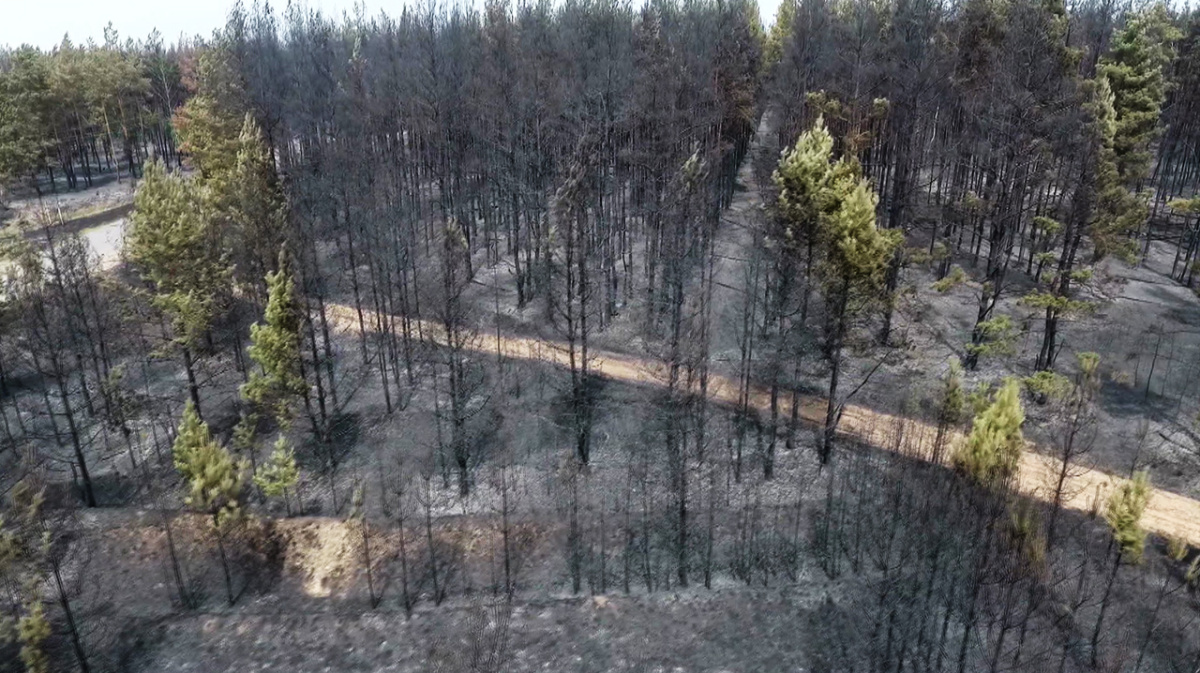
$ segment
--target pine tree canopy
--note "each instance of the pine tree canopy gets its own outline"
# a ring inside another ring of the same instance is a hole
[[[773,176],[773,181],[779,190],[778,205],[783,222],[783,244],[786,249],[794,251],[812,236],[827,200],[826,191],[830,180],[833,139],[826,127],[823,118],[819,117],[810,129],[801,134],[793,147],[785,151]]]
[[[183,142],[181,149],[187,152],[204,179],[232,175],[237,159],[239,147],[239,131],[243,124],[244,103],[230,54],[226,49],[210,49],[203,52],[198,63],[199,92],[188,101],[176,114],[175,125]]]
[[[282,423],[288,417],[287,404],[296,396],[303,394],[305,383],[300,374],[300,338],[301,318],[290,267],[286,253],[281,253],[278,271],[266,274],[269,294],[264,323],[257,323],[251,326],[250,358],[259,366],[259,371],[252,371],[248,382],[242,386],[241,392],[244,398],[261,407],[270,407]]]
[[[791,38],[797,9],[797,0],[783,0],[778,7],[774,21],[766,37],[763,58],[765,67],[768,71],[780,63],[786,50],[788,42]]]
[[[1147,206],[1144,200],[1132,194],[1127,187],[1128,181],[1121,176],[1118,140],[1123,132],[1114,104],[1115,98],[1108,78],[1102,75],[1093,81],[1091,100],[1085,108],[1091,119],[1087,129],[1098,149],[1095,161],[1095,201],[1090,228],[1094,246],[1094,259],[1098,260],[1110,255],[1131,259],[1137,254],[1136,246],[1129,238],[1143,223],[1147,214]]]
[[[1143,470],[1135,473],[1132,478],[1121,483],[1110,497],[1105,508],[1104,517],[1112,531],[1123,560],[1129,563],[1139,563],[1143,556],[1146,534],[1140,526],[1140,522],[1149,500],[1150,486],[1148,471]]]
[[[192,182],[176,174],[169,174],[159,161],[147,165],[145,175],[136,194],[131,226],[127,235],[127,248],[130,256],[141,268],[144,278],[153,284],[160,293],[185,292],[213,287],[222,277],[222,270],[213,251],[213,241],[199,194]]]
[[[1158,3],[1131,16],[1124,28],[1115,34],[1108,54],[1101,60],[1098,70],[1101,76],[1110,82],[1116,119],[1113,140],[1117,172],[1123,185],[1132,187],[1145,178],[1148,172],[1151,158],[1149,146],[1159,133],[1159,117],[1166,94],[1165,70],[1174,54],[1173,43],[1183,35],[1173,24],[1164,4]]]
[[[295,457],[294,450],[281,433],[275,442],[272,453],[266,465],[262,467],[254,477],[254,481],[268,497],[279,497],[284,496],[290,491],[294,489],[299,479],[299,472]]]
[[[0,72],[0,183],[28,179],[42,167],[53,142],[49,120],[50,93],[46,63],[34,51],[25,49],[13,54],[12,67],[6,72]]]
[[[955,467],[977,483],[991,487],[998,486],[1008,481],[1016,472],[1024,442],[1021,428],[1025,418],[1019,396],[1019,383],[1014,379],[1008,379],[996,394],[991,404],[974,419],[971,431],[963,445],[955,455],[954,460]]]
[[[228,200],[229,216],[232,226],[226,237],[231,248],[238,252],[238,265],[245,268],[238,280],[245,285],[259,284],[274,265],[276,254],[283,242],[287,218],[286,203],[281,190],[274,160],[258,125],[251,114],[246,114],[238,139],[238,148],[233,173],[227,181],[232,193]]]
[[[232,454],[213,438],[207,424],[201,421],[190,401],[185,407],[173,448],[173,457],[176,468],[187,484],[186,504],[197,510],[213,516],[218,525],[237,516],[240,510],[238,501],[244,484],[244,474],[249,466],[236,460]]]
[[[50,637],[52,632],[50,623],[46,616],[40,599],[28,600],[26,612],[20,619],[17,626],[17,638],[21,645],[19,655],[27,673],[47,673],[51,672],[49,655],[45,652],[44,644]]]
[[[177,174],[169,174],[160,162],[147,163],[144,177],[135,196],[134,209],[126,237],[126,251],[156,292],[159,306],[175,320],[177,336],[189,344],[209,325],[215,312],[217,297],[227,290],[229,269],[209,225],[207,210],[194,182]]]
[[[177,470],[185,480],[190,482],[195,475],[198,463],[197,456],[200,447],[214,442],[208,425],[201,420],[193,403],[189,400],[185,406],[172,449],[173,462]]]
[[[866,179],[853,179],[848,176],[834,181],[830,188],[836,195],[838,206],[825,220],[819,234],[826,248],[830,275],[860,285],[870,287],[878,285],[900,241],[900,232],[881,229],[876,224],[877,197]]]

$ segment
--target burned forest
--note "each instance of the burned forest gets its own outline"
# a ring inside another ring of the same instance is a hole
[[[763,9],[753,0],[487,0],[473,5],[427,0],[328,13],[299,4],[237,3],[215,24],[172,39],[124,37],[119,4],[101,38],[0,49],[0,673],[696,671],[1174,673],[1200,672],[1200,231],[1200,9],[1152,2],[1033,0],[787,0]]]

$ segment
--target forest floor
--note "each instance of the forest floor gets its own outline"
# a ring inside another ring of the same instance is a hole
[[[298,613],[294,612],[224,615],[195,614],[160,624],[146,634],[148,642],[160,640],[171,644],[142,671],[246,671],[247,661],[255,664],[253,670],[273,671],[386,672],[545,671],[590,673],[683,671],[713,673],[805,670],[808,661],[803,644],[797,642],[798,626],[814,620],[812,606],[821,599],[794,589],[748,589],[743,587],[714,591],[701,588],[682,592],[636,596],[565,597],[553,600],[507,604],[500,600],[470,600],[418,611],[410,621],[398,610]]]
[[[394,531],[381,533],[374,538],[376,607],[369,604],[360,550],[351,529],[332,517],[298,517],[271,521],[271,538],[282,545],[275,558],[251,562],[260,578],[234,580],[247,587],[235,606],[227,608],[204,517],[177,517],[173,534],[193,587],[201,590],[202,607],[185,611],[172,606],[173,585],[166,571],[165,538],[151,511],[90,510],[81,514],[81,523],[95,532],[66,565],[91,562],[87,576],[105,578],[80,585],[81,621],[88,626],[91,648],[102,668],[159,673],[193,672],[216,673],[251,670],[293,673],[359,671],[531,672],[536,671],[699,671],[710,672],[804,670],[812,660],[801,638],[813,628],[821,604],[842,598],[841,584],[828,582],[815,564],[803,563],[794,581],[737,582],[719,573],[707,589],[696,576],[693,588],[669,586],[646,592],[639,568],[633,567],[632,592],[621,584],[620,553],[614,553],[607,588],[586,583],[582,594],[572,593],[561,572],[563,530],[539,530],[520,554],[519,588],[513,601],[483,582],[499,559],[495,523],[449,514],[439,517],[434,534],[439,541],[466,537],[465,557],[442,569],[453,573],[448,599],[434,604],[427,574],[411,568],[427,561],[410,547],[409,590],[417,601],[409,615],[401,599],[400,564]],[[534,525],[527,503],[515,528]]]

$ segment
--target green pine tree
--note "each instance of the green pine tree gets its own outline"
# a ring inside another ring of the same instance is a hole
[[[188,155],[204,181],[213,178],[226,179],[233,174],[238,152],[238,138],[246,107],[244,93],[233,60],[234,56],[226,46],[218,44],[202,52],[197,62],[197,93],[175,114],[174,125],[183,141],[180,149]]]
[[[188,505],[213,517],[215,525],[222,527],[236,522],[241,514],[239,499],[244,483],[242,475],[248,467],[239,462],[220,444],[214,441],[200,445],[193,455],[189,466],[191,474],[190,491],[185,500]]]
[[[875,215],[877,199],[868,181],[862,178],[857,161],[844,158],[832,163],[833,139],[819,116],[811,128],[800,136],[794,146],[783,154],[772,178],[779,190],[777,206],[780,222],[779,242],[784,254],[795,257],[802,253],[807,257],[806,270],[811,271],[814,252],[819,249],[821,257],[817,271],[823,287],[829,316],[829,332],[826,351],[832,365],[826,423],[820,453],[823,463],[829,459],[843,406],[837,399],[841,354],[851,314],[867,307],[873,299],[883,295],[884,273],[900,241],[899,233],[878,228]]]
[[[43,514],[44,490],[27,477],[17,482],[8,493],[4,516],[0,514],[0,580],[5,586],[12,609],[8,614],[0,615],[0,645],[14,641],[20,645],[18,656],[27,672],[49,673],[51,667],[46,645],[52,633],[50,622],[44,611],[44,589],[49,576],[54,578],[51,587],[57,587],[57,598],[65,613],[70,615],[70,599],[62,587],[61,562],[51,555],[52,532],[47,528],[47,521]],[[89,670],[74,623],[68,623],[67,633],[71,639],[81,670]]]
[[[961,472],[980,485],[991,487],[997,487],[1007,483],[1017,472],[1024,441],[1021,429],[1025,418],[1019,396],[1019,383],[1014,379],[1008,379],[996,394],[991,404],[974,418],[970,435],[954,456],[954,466]]]
[[[220,525],[224,519],[235,520],[240,512],[239,498],[243,485],[243,474],[248,466],[240,462],[213,437],[207,424],[200,420],[190,403],[185,409],[173,448],[173,456],[176,469],[186,481],[188,493],[184,501],[191,507],[214,517],[214,522]]]
[[[44,167],[53,144],[51,117],[51,100],[47,59],[38,52],[29,48],[23,48],[10,55],[9,67],[0,72],[0,184],[31,181],[36,187],[36,173]]]
[[[1117,174],[1122,184],[1128,188],[1135,187],[1148,173],[1151,158],[1150,145],[1160,132],[1160,115],[1167,88],[1165,69],[1174,57],[1173,43],[1183,35],[1174,25],[1167,9],[1162,3],[1157,3],[1130,16],[1124,28],[1114,35],[1109,53],[1100,61],[1098,71],[1111,84],[1115,117],[1114,149]]]
[[[1140,563],[1143,557],[1146,533],[1139,525],[1148,503],[1150,491],[1149,473],[1143,470],[1135,473],[1131,479],[1121,483],[1109,499],[1105,507],[1104,517],[1112,532],[1122,560],[1130,564]]]
[[[143,278],[161,295],[196,293],[202,297],[211,297],[227,280],[228,268],[215,244],[216,240],[207,220],[203,202],[196,184],[178,174],[170,174],[160,161],[147,164],[144,177],[135,196],[134,209],[127,237],[128,254],[138,266]]]
[[[48,655],[45,650],[45,643],[51,635],[51,627],[44,613],[42,602],[39,598],[32,598],[27,602],[24,613],[20,618],[17,625],[17,638],[21,646],[19,655],[27,673],[49,673],[51,669]]]
[[[249,381],[241,387],[241,395],[256,407],[271,410],[282,427],[286,426],[290,417],[290,403],[305,392],[305,383],[300,371],[301,310],[295,295],[294,282],[286,253],[280,252],[278,272],[267,273],[268,301],[263,322],[252,325],[249,354],[260,370],[251,372]]]
[[[193,403],[189,401],[185,406],[172,449],[173,462],[176,469],[186,482],[190,483],[195,476],[196,457],[200,447],[214,442],[208,425],[202,421]]]
[[[218,45],[204,52],[199,60],[196,94],[181,109],[175,118],[185,149],[197,169],[209,218],[232,257],[239,284],[259,300],[265,300],[264,277],[273,267],[286,223],[286,203],[277,173],[273,154],[242,93],[233,57],[226,46]]]
[[[1007,357],[1015,354],[1017,337],[1019,336],[1018,327],[1009,315],[996,315],[995,317],[979,322],[976,327],[978,335],[978,343],[966,343],[964,347],[968,355],[976,360],[982,357]]]
[[[213,527],[222,565],[228,602],[231,606],[236,601],[226,547],[226,538],[229,532],[244,519],[240,501],[249,465],[236,459],[229,451],[213,438],[207,425],[202,421],[190,403],[185,409],[173,449],[173,456],[177,470],[185,480],[187,491],[184,502],[195,510],[209,516]]]
[[[1116,576],[1123,564],[1139,564],[1143,558],[1146,534],[1139,524],[1150,498],[1150,487],[1148,471],[1135,472],[1132,478],[1121,483],[1110,497],[1105,507],[1104,518],[1111,530],[1116,548],[1116,555],[1111,565],[1091,639],[1091,660],[1093,668],[1100,664],[1099,646]]]
[[[774,21],[767,35],[763,55],[765,69],[768,73],[782,61],[791,37],[798,4],[796,0],[783,0],[778,7]]]
[[[220,300],[228,291],[230,269],[210,228],[206,208],[194,182],[177,175],[171,175],[159,161],[148,163],[135,197],[134,209],[126,236],[126,251],[154,293],[154,304],[169,317],[174,334],[174,342],[182,355],[188,379],[190,396],[198,414],[200,409],[199,388],[195,372],[194,356],[201,338],[210,327],[220,307]]]
[[[857,291],[865,294],[881,288],[884,273],[894,251],[900,242],[899,232],[878,228],[875,216],[877,198],[868,181],[858,176],[858,169],[841,176],[836,165],[834,171],[835,178],[826,193],[827,202],[837,202],[837,207],[826,217],[822,218],[819,239],[823,244],[825,253],[822,275],[828,288],[838,291]]]
[[[257,431],[259,423],[259,417],[257,413],[248,413],[244,411],[240,414],[238,422],[234,425],[230,445],[234,454],[248,461],[251,469],[250,474],[253,479],[257,477],[259,468],[257,461]]]
[[[1123,134],[1129,132],[1128,127],[1123,128],[1110,81],[1105,75],[1092,82],[1093,96],[1088,108],[1091,119],[1089,130],[1098,146],[1094,168],[1094,203],[1091,214],[1090,231],[1094,246],[1093,258],[1097,261],[1109,255],[1117,255],[1128,260],[1136,256],[1137,250],[1131,235],[1137,231],[1145,220],[1148,213],[1146,201],[1129,191],[1131,179],[1128,175],[1132,158],[1127,144],[1124,159],[1121,150]],[[1142,177],[1136,177],[1131,180],[1135,183]]]
[[[831,367],[826,419],[820,454],[823,463],[831,458],[837,428],[845,402],[837,400],[842,353],[852,316],[885,297],[885,271],[901,239],[900,232],[880,229],[876,223],[877,198],[868,181],[859,176],[856,162],[842,160],[833,166],[830,180],[821,200],[823,206],[817,234],[823,257],[818,272],[823,287],[829,320],[827,350]]]
[[[831,163],[833,140],[824,123],[823,118],[818,117],[812,128],[801,134],[794,146],[784,153],[773,175],[773,182],[779,190],[777,205],[782,222],[782,246],[791,254],[797,254],[803,245],[813,243],[821,214],[828,206],[828,189],[832,170]]]
[[[23,605],[25,611],[16,610],[11,614],[0,615],[0,644],[16,640],[22,644],[22,658],[25,659],[25,648],[30,646],[30,656],[36,657],[40,652],[40,639],[27,640],[22,631],[26,626],[25,619],[41,608],[41,588],[44,578],[39,568],[47,551],[47,537],[42,533],[41,510],[44,500],[42,490],[32,486],[29,480],[21,479],[8,494],[5,510],[0,516],[0,580],[7,587],[14,606]],[[28,624],[36,625],[36,619]]]
[[[296,461],[294,451],[282,433],[275,442],[273,451],[268,461],[258,472],[253,479],[266,496],[283,498],[289,517],[291,513],[289,495],[293,492],[299,478],[299,471]]]
[[[1182,215],[1192,215],[1200,213],[1200,196],[1195,196],[1189,199],[1174,199],[1167,204],[1170,209]]]
[[[258,415],[253,413],[248,414],[243,412],[234,426],[231,441],[233,451],[239,455],[253,455],[253,451],[259,419]]]
[[[277,252],[283,243],[287,216],[286,203],[276,170],[274,159],[252,115],[246,114],[238,139],[238,149],[232,174],[228,182],[230,199],[226,203],[231,226],[226,236],[231,249],[238,251],[239,282],[263,298],[270,291],[263,280],[275,265]]]

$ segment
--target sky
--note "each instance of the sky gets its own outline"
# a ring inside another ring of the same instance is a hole
[[[65,34],[69,34],[73,42],[84,43],[90,38],[102,42],[104,27],[111,21],[123,42],[126,37],[144,38],[156,27],[162,35],[164,42],[174,42],[181,34],[209,36],[216,27],[222,26],[233,0],[0,0],[0,45],[16,46],[28,44],[45,49],[58,45]],[[356,0],[305,0],[305,6],[336,16],[353,9]],[[406,0],[369,0],[365,4],[369,15],[382,11],[398,15]],[[780,0],[759,0],[764,23],[770,23]],[[273,4],[280,9],[286,6],[286,0],[277,0]]]

